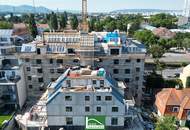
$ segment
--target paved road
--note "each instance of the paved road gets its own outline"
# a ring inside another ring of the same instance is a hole
[[[184,63],[182,62],[190,63],[190,53],[185,54],[171,53],[168,53],[164,54],[164,55],[160,60],[161,62],[170,63]],[[153,63],[154,62],[154,58],[153,60],[150,56],[147,56],[145,61],[148,63]]]

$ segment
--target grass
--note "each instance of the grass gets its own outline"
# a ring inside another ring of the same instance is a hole
[[[6,116],[2,115],[4,116],[0,115],[0,129],[2,127],[3,123],[5,120],[9,120],[12,116],[13,115],[4,115]]]

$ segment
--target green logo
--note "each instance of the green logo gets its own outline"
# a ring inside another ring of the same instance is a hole
[[[86,118],[86,130],[105,130],[105,116],[89,116],[87,117]]]

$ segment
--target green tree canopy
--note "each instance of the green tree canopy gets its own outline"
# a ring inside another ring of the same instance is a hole
[[[13,24],[9,22],[4,21],[0,21],[0,29],[12,29],[13,28]]]
[[[34,15],[35,14],[30,14],[29,19],[29,29],[31,34],[33,38],[37,38],[36,37],[38,34],[38,32],[35,20]]]
[[[78,20],[76,15],[73,15],[70,20],[70,22],[72,29],[77,29],[79,24]]]
[[[156,129],[154,130],[176,130],[176,126],[175,125],[176,121],[175,117],[164,117],[160,119],[159,120],[156,125]]]
[[[176,16],[173,16],[169,14],[161,13],[162,14],[158,14],[151,16],[150,20],[150,24],[156,27],[165,27],[169,29],[176,28],[177,27],[176,23],[178,19],[177,18]]]
[[[153,45],[157,43],[157,38],[151,31],[147,30],[143,30],[141,31],[136,31],[134,35],[134,38],[145,44],[147,47],[151,47],[149,46]]]
[[[150,54],[152,54],[153,58],[154,58],[158,59],[162,57],[165,52],[165,51],[162,47],[162,46],[155,44],[156,45],[152,45],[149,50]]]
[[[185,38],[182,42],[182,46],[187,49],[190,48],[190,38]]]
[[[58,28],[58,23],[57,16],[53,11],[50,16],[50,28],[56,31]]]
[[[60,28],[63,29],[66,27],[67,23],[66,19],[64,14],[61,14],[60,23]]]

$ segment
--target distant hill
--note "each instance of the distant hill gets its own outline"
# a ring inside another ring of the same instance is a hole
[[[181,10],[166,10],[162,9],[164,10],[160,9],[125,9],[121,10],[115,10],[109,13],[119,13],[123,14],[132,13],[180,13],[183,11]]]
[[[17,13],[32,13],[36,12],[41,13],[48,13],[52,11],[52,10],[49,9],[45,7],[41,6],[37,7],[34,9],[34,7],[29,5],[14,6],[6,5],[0,5],[0,13],[8,13],[12,12]]]

